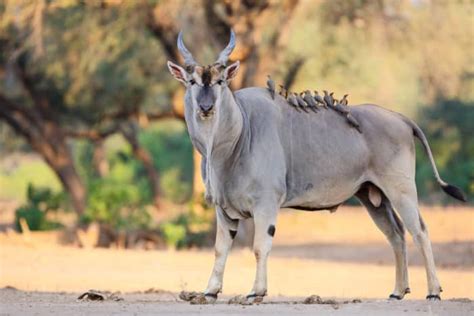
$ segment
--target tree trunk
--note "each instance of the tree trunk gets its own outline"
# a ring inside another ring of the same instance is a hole
[[[0,96],[0,119],[4,120],[19,134],[23,136],[34,150],[43,157],[43,158],[56,174],[60,180],[64,188],[69,194],[73,206],[77,214],[81,215],[84,213],[86,205],[86,190],[75,168],[73,159],[64,134],[60,126],[53,121],[45,119],[36,113],[34,108],[29,109],[12,102],[1,95]]]
[[[84,185],[71,162],[65,165],[57,167],[51,166],[58,176],[65,189],[69,194],[73,207],[78,215],[82,215],[86,208],[86,198],[87,194],[86,189]]]
[[[104,139],[100,139],[93,142],[93,158],[92,156],[94,170],[97,176],[102,177],[106,177],[109,173],[109,164],[107,160],[106,153],[104,146]]]
[[[86,206],[86,189],[75,168],[73,158],[65,137],[59,127],[51,125],[48,122],[45,134],[49,136],[29,140],[30,145],[41,155],[56,174],[61,182],[64,188],[69,195],[73,208],[79,216],[84,213]]]
[[[122,134],[127,141],[132,147],[132,151],[136,159],[142,163],[144,167],[151,186],[153,197],[153,201],[156,207],[159,208],[159,201],[161,192],[159,182],[159,174],[154,165],[153,160],[151,156],[147,150],[140,145],[138,139],[136,130],[134,126],[122,126],[120,130]]]

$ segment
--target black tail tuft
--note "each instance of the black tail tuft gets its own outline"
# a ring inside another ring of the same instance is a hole
[[[467,201],[465,193],[459,188],[455,186],[448,184],[444,185],[442,185],[442,188],[444,192],[453,197],[461,201],[465,202]]]

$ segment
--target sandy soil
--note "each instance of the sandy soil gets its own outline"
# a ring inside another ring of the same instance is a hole
[[[468,315],[473,313],[473,305],[471,301],[463,299],[435,302],[415,300],[396,302],[384,300],[364,300],[359,303],[344,304],[341,299],[337,304],[316,304],[312,305],[302,304],[302,299],[298,298],[289,299],[280,297],[272,298],[262,304],[250,306],[230,305],[226,303],[227,299],[220,299],[215,305],[191,305],[185,302],[177,301],[173,293],[156,293],[148,294],[140,293],[120,294],[124,301],[83,302],[77,300],[78,293],[25,292],[9,289],[1,289],[0,294],[2,315],[106,315],[175,315],[179,314],[188,315],[240,315],[244,314],[255,315],[366,315]]]
[[[255,270],[255,262],[252,252],[247,249],[234,249],[229,258],[224,281],[224,295],[215,306],[194,306],[175,300],[180,290],[203,290],[213,264],[213,250],[161,251],[86,249],[59,246],[55,243],[35,242],[34,236],[29,240],[0,234],[0,287],[10,286],[19,290],[7,289],[0,290],[0,313],[29,315],[34,314],[130,314],[175,313],[198,314],[238,314],[242,313],[259,314],[345,314],[349,315],[376,314],[439,314],[462,315],[473,314],[474,304],[470,301],[474,296],[474,257],[473,253],[474,213],[471,209],[434,209],[424,212],[425,221],[429,227],[441,282],[444,289],[442,302],[427,302],[422,300],[426,294],[426,279],[421,257],[410,242],[409,250],[411,292],[403,302],[389,302],[385,300],[393,288],[394,269],[391,251],[382,234],[377,230],[367,214],[359,208],[344,208],[333,214],[321,213],[284,212],[279,218],[273,251],[269,263],[269,296],[261,306],[236,306],[224,304],[230,296],[247,293],[252,284]],[[120,302],[77,302],[77,295],[89,289],[120,291],[125,300]],[[327,305],[301,305],[303,298],[316,293],[325,298],[334,298],[340,302],[355,298],[361,299],[362,303]],[[159,289],[167,292],[143,294],[149,288]]]

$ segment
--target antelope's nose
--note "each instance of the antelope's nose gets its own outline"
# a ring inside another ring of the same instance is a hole
[[[214,105],[212,103],[208,104],[204,103],[206,104],[200,104],[199,106],[201,111],[205,114],[207,114],[213,109]]]

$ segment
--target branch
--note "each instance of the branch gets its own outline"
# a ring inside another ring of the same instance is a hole
[[[66,137],[77,138],[85,138],[90,140],[97,141],[106,138],[111,135],[117,132],[119,128],[119,126],[117,125],[113,125],[101,131],[95,130],[67,130],[64,132]]]
[[[174,118],[183,119],[184,117],[173,111],[174,112],[156,113],[145,113],[144,115],[150,120],[158,120],[168,118]]]
[[[10,61],[13,70],[20,81],[24,89],[30,97],[35,108],[31,110],[42,116],[45,119],[56,122],[57,118],[53,113],[48,100],[44,93],[38,92],[34,84],[43,78],[34,78],[27,74],[25,67],[25,63],[24,59],[20,64],[18,59],[22,58],[26,58],[24,51],[23,54],[17,56],[12,60]]]
[[[0,94],[0,119],[4,119],[16,132],[31,140],[34,136],[40,133],[37,124],[37,120],[29,111],[29,110],[9,100],[4,96]]]
[[[168,25],[168,26],[159,19],[155,18],[154,11],[150,6],[147,10],[146,25],[148,29],[161,44],[168,58],[175,61],[179,60],[179,55],[176,49],[176,43],[175,43],[178,33],[172,26]]]
[[[173,112],[155,113],[145,113],[137,114],[134,112],[130,112],[124,111],[122,112],[117,112],[110,115],[106,116],[108,119],[119,118],[124,119],[114,123],[108,127],[101,130],[96,129],[80,130],[65,130],[65,136],[73,138],[83,138],[95,141],[101,140],[106,138],[112,135],[121,130],[120,124],[121,125],[120,121],[125,121],[129,120],[134,116],[139,116],[143,117],[147,120],[152,121],[169,118],[173,118],[184,119],[178,115]]]

